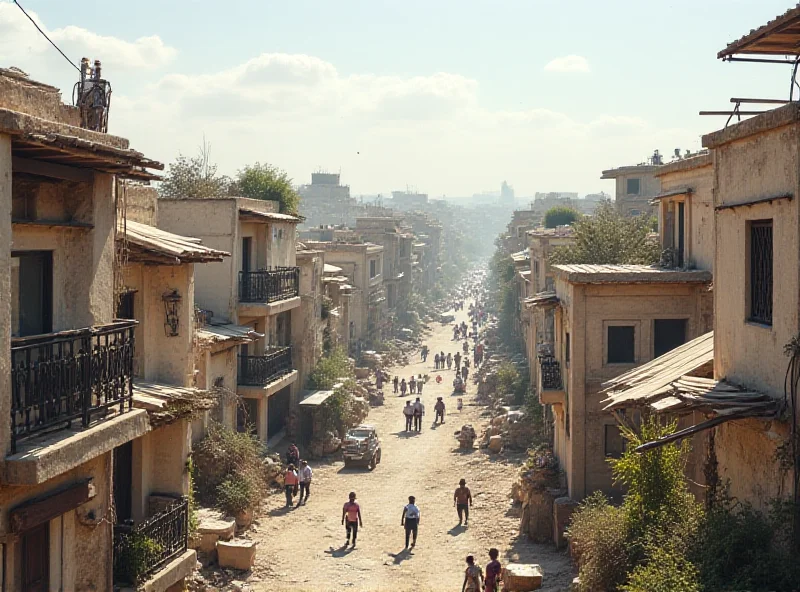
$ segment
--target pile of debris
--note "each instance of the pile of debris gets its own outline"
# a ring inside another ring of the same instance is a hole
[[[532,541],[541,543],[557,541],[563,536],[563,529],[567,524],[561,517],[561,510],[556,516],[556,505],[565,508],[570,504],[561,503],[566,499],[567,491],[563,483],[563,475],[559,468],[558,461],[549,448],[542,447],[531,453],[531,457],[521,473],[518,481],[512,488],[512,497],[522,505],[520,532],[526,534]]]
[[[477,437],[476,432],[472,425],[467,424],[454,434],[459,442],[459,448],[463,450],[471,450],[474,446],[474,442]]]
[[[489,446],[492,438],[499,438],[503,448],[514,450],[526,450],[531,444],[536,434],[533,424],[529,419],[524,411],[518,407],[498,407],[499,415],[495,416],[482,436],[481,447]]]
[[[329,431],[324,433],[321,437],[315,438],[309,443],[308,452],[310,458],[315,459],[336,453],[341,447],[341,439],[334,433]]]

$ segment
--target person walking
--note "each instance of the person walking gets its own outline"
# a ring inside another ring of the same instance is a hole
[[[413,548],[416,544],[420,514],[420,509],[415,505],[415,496],[409,496],[408,500],[409,502],[403,509],[401,520],[401,526],[405,526],[405,549],[409,549],[409,540],[411,537],[411,547]]]
[[[424,344],[421,350],[421,358],[423,362],[426,362],[429,351],[428,346]]]
[[[451,353],[448,353],[446,358],[447,368],[449,371],[452,367],[453,357]]]
[[[467,366],[464,366],[461,370],[461,375],[466,387],[466,385],[467,379],[469,374],[469,370]]]
[[[405,418],[405,431],[407,432],[412,430],[412,426],[414,415],[415,408],[412,405],[410,400],[407,400],[404,408],[403,406],[403,414]]]
[[[399,385],[399,380],[397,376],[396,375],[393,379],[393,391],[396,395],[398,393]]]
[[[442,425],[444,422],[445,404],[442,397],[437,397],[437,401],[434,407],[435,413],[435,419],[434,424],[436,424],[440,418]]]
[[[420,377],[417,381],[417,392],[418,394],[422,394],[423,388],[424,383],[425,385],[425,381],[424,379]]]
[[[298,507],[307,501],[310,494],[310,488],[313,472],[311,468],[306,460],[301,460],[301,467],[298,473],[299,485],[299,498],[297,504]],[[303,498],[305,493],[305,499]]]
[[[382,370],[378,369],[376,373],[376,388],[381,391],[383,387],[384,377]]]
[[[417,382],[413,374],[409,381],[409,389],[410,394],[415,394],[416,390]]]
[[[468,526],[469,514],[469,510],[472,504],[472,498],[470,490],[466,485],[466,481],[462,478],[459,482],[459,486],[454,493],[454,504],[456,507],[459,519],[459,525],[461,525],[463,520],[464,526]]]
[[[414,428],[416,432],[421,432],[422,426],[422,418],[424,415],[424,406],[419,397],[417,397],[414,406]]]
[[[466,556],[467,567],[465,571],[465,575],[464,582],[462,586],[462,592],[480,592],[483,586],[483,572],[479,566],[475,565],[473,555]]]
[[[440,357],[438,353],[436,353],[434,357],[435,369],[439,370],[440,361]]]
[[[489,551],[490,563],[487,564],[485,572],[485,592],[498,592],[499,588],[499,583],[498,581],[501,573],[502,567],[501,563],[498,561],[499,551],[495,548],[491,548]]]
[[[360,506],[356,501],[356,492],[349,492],[349,501],[344,504],[342,515],[342,524],[346,526],[347,537],[345,547],[350,543],[351,533],[352,531],[352,548],[355,548],[358,531],[359,526],[363,529],[363,524]]]
[[[461,354],[457,351],[453,359],[455,366],[456,373],[457,371],[458,373],[460,369],[461,359],[462,359]]]
[[[298,476],[294,464],[289,464],[284,475],[284,487],[286,499],[286,507],[291,507],[293,504],[293,497],[296,493],[299,482]]]
[[[407,385],[405,379],[403,378],[400,383],[400,386],[401,396],[405,396],[407,389]]]

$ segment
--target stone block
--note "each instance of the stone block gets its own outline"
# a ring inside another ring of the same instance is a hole
[[[236,524],[235,518],[226,517],[219,513],[212,510],[200,510],[198,513],[198,526],[197,533],[199,537],[199,542],[197,549],[202,552],[213,555],[216,549],[217,542],[221,540],[231,540],[235,534]]]
[[[510,563],[504,568],[502,578],[504,592],[527,592],[537,590],[541,587],[543,579],[543,572],[540,566],[535,564],[518,564]]]
[[[498,435],[494,435],[489,438],[488,447],[491,453],[497,453],[501,452],[502,448],[503,442],[502,436]]]
[[[227,567],[242,570],[250,570],[254,564],[256,553],[256,542],[251,540],[241,539],[236,539],[229,541],[218,541],[217,546],[218,564],[222,567]]]
[[[554,530],[553,535],[553,540],[557,549],[561,549],[565,547],[568,541],[564,535],[571,519],[571,515],[580,504],[568,497],[558,497],[553,504],[553,510],[554,514],[553,523]]]

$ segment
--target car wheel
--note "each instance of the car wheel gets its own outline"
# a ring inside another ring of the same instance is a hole
[[[370,471],[374,470],[377,464],[376,461],[376,457],[377,456],[373,455],[369,462],[367,466]]]
[[[350,468],[352,463],[348,460],[344,460],[344,468]]]
[[[377,452],[377,459],[376,464],[379,464],[381,461],[381,451],[380,448]]]

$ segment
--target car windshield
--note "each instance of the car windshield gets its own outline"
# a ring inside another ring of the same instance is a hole
[[[371,430],[355,429],[357,430],[351,430],[348,434],[349,437],[361,439],[362,438],[366,438],[370,436],[372,432]]]

